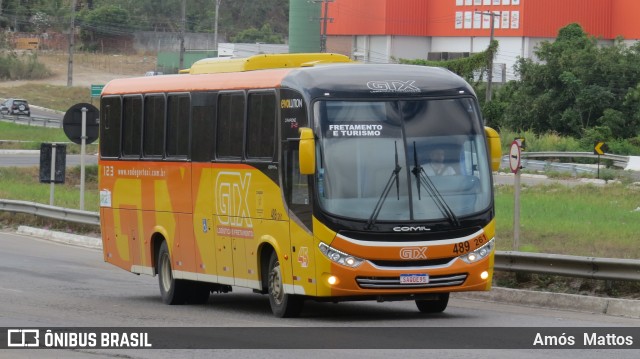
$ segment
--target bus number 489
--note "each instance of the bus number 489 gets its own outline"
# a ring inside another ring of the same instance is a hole
[[[470,245],[468,241],[464,241],[466,242],[461,242],[454,245],[453,252],[455,254],[460,255],[470,251]]]

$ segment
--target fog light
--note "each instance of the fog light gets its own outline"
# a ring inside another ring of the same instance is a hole
[[[337,278],[334,276],[330,276],[327,280],[328,284],[333,285],[335,285],[337,282]]]
[[[489,273],[487,271],[483,271],[480,276],[481,278],[481,279],[485,280],[489,277]]]

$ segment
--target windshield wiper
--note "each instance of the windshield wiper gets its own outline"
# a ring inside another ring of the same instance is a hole
[[[394,141],[395,151],[395,167],[391,174],[389,179],[378,201],[375,206],[371,215],[364,229],[371,229],[375,222],[388,195],[391,189],[394,182],[396,183],[397,195],[399,201],[399,178],[398,178],[401,167],[399,164],[397,146],[397,142]]]
[[[419,163],[415,141],[414,144],[414,167],[411,172],[416,177],[419,200],[421,199],[420,194],[420,188],[423,186],[430,195],[434,202],[445,218],[447,218],[453,226],[460,227],[460,221],[441,195],[424,169]]]

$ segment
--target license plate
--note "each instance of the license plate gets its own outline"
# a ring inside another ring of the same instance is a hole
[[[429,281],[429,276],[426,274],[401,274],[400,277],[400,284],[427,284]]]

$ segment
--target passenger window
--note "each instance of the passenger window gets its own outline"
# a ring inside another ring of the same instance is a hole
[[[192,129],[191,152],[191,157],[193,161],[198,162],[212,161],[213,157],[215,126],[216,100],[216,93],[192,93],[191,112]]]
[[[172,95],[168,96],[167,140],[167,156],[176,157],[181,157],[186,158],[188,154],[189,145],[189,121],[190,99],[188,95],[184,94],[182,95]]]
[[[243,92],[225,93],[219,95],[218,105],[216,150],[217,157],[227,157],[242,158],[245,99]]]
[[[120,131],[122,111],[121,99],[118,95],[113,97],[103,97],[101,100],[101,105],[100,138],[100,153],[101,157],[118,157],[120,154]]]
[[[248,103],[249,103],[247,119],[247,157],[252,158],[273,158],[275,146],[276,101],[275,94],[271,93],[250,93]]]
[[[145,97],[144,126],[144,137],[143,148],[145,157],[160,157],[163,155],[164,141],[165,99],[164,95],[153,95]]]
[[[128,97],[124,97],[123,102],[122,133],[122,154],[125,156],[140,156],[141,149],[142,113],[142,98],[139,96],[130,96]]]

